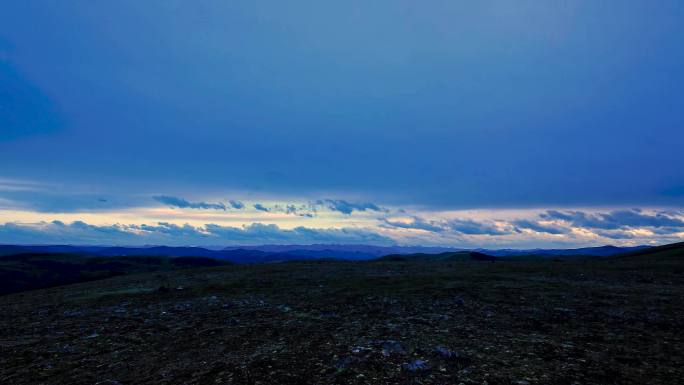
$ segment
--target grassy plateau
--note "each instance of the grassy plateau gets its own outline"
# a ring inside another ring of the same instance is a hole
[[[169,269],[116,276],[99,280],[0,296],[0,384],[522,384],[684,384],[684,246],[678,244],[602,258],[491,260],[482,257],[466,258],[393,257],[364,262],[314,261]]]

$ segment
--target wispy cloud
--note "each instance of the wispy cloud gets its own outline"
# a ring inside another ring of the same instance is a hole
[[[491,221],[478,221],[471,219],[451,219],[427,220],[421,217],[416,216],[412,216],[409,221],[386,219],[380,219],[384,225],[396,228],[411,229],[417,229],[436,233],[451,232],[466,235],[507,235],[517,232],[517,229],[509,223],[505,223],[498,225]]]
[[[241,201],[235,200],[229,200],[229,204],[232,208],[237,209],[239,210],[244,208],[246,206]]]
[[[355,211],[369,211],[384,212],[388,209],[382,208],[375,204],[366,202],[349,202],[345,200],[340,200],[326,199],[316,201],[316,204],[324,206],[331,210],[340,212],[348,215]]]
[[[554,234],[554,235],[565,234],[569,233],[571,229],[566,227],[560,226],[553,224],[543,224],[535,220],[519,219],[510,223],[520,229],[526,229],[541,233]]]
[[[447,227],[457,232],[468,235],[507,235],[515,232],[515,230],[509,226],[498,226],[492,222],[482,222],[469,219],[453,219],[446,222]]]
[[[265,212],[269,212],[272,210],[260,203],[257,203],[252,206],[256,209],[256,210]]]
[[[48,187],[44,184],[36,182],[16,179],[10,178],[6,178],[0,177],[0,191],[34,191],[43,189]]]
[[[284,212],[288,214],[296,215],[296,216],[312,218],[316,215],[316,210],[314,206],[308,205],[303,205],[297,206],[293,204],[289,204],[285,206]]]
[[[384,218],[380,220],[385,223],[384,224],[390,227],[408,229],[415,229],[422,230],[430,232],[441,232],[445,231],[445,227],[440,226],[438,222],[428,221],[422,218],[415,216],[413,216],[410,221],[394,220]]]
[[[172,196],[161,195],[157,196],[154,196],[153,199],[168,206],[181,208],[202,209],[227,210],[226,205],[220,202],[216,203],[198,202],[191,202],[184,199]]]

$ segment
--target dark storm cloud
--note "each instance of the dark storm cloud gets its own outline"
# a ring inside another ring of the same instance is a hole
[[[202,209],[226,210],[225,204],[218,202],[219,203],[196,202],[191,202],[181,198],[171,196],[162,195],[158,196],[154,196],[153,199],[168,206],[181,208]]]

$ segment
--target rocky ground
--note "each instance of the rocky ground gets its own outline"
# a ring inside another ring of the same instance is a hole
[[[484,262],[314,262],[222,267],[127,276],[0,297],[0,384],[527,384],[684,384],[684,263],[681,259],[659,262],[630,259],[613,259],[600,261]]]

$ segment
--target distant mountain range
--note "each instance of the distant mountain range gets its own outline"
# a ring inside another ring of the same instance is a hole
[[[523,250],[511,249],[500,249],[496,250],[484,249],[479,249],[473,250],[486,254],[501,257],[508,257],[534,255],[539,256],[591,256],[606,257],[633,251],[649,248],[651,246],[620,247],[609,245],[606,246],[568,249],[527,249]]]
[[[257,263],[278,262],[294,260],[329,259],[348,260],[370,260],[389,255],[405,255],[410,254],[433,255],[445,253],[474,252],[484,255],[498,257],[536,256],[541,257],[570,256],[590,256],[607,257],[623,253],[637,251],[648,247],[647,246],[627,247],[606,246],[574,249],[530,249],[526,250],[506,249],[495,250],[485,249],[468,250],[455,248],[404,246],[339,245],[329,244],[316,244],[314,245],[280,245],[238,246],[219,249],[211,249],[196,247],[178,247],[160,246],[138,247],[83,246],[63,245],[0,245],[0,257],[10,255],[30,253],[62,253],[108,257],[131,256],[197,257],[210,258],[238,263]]]

